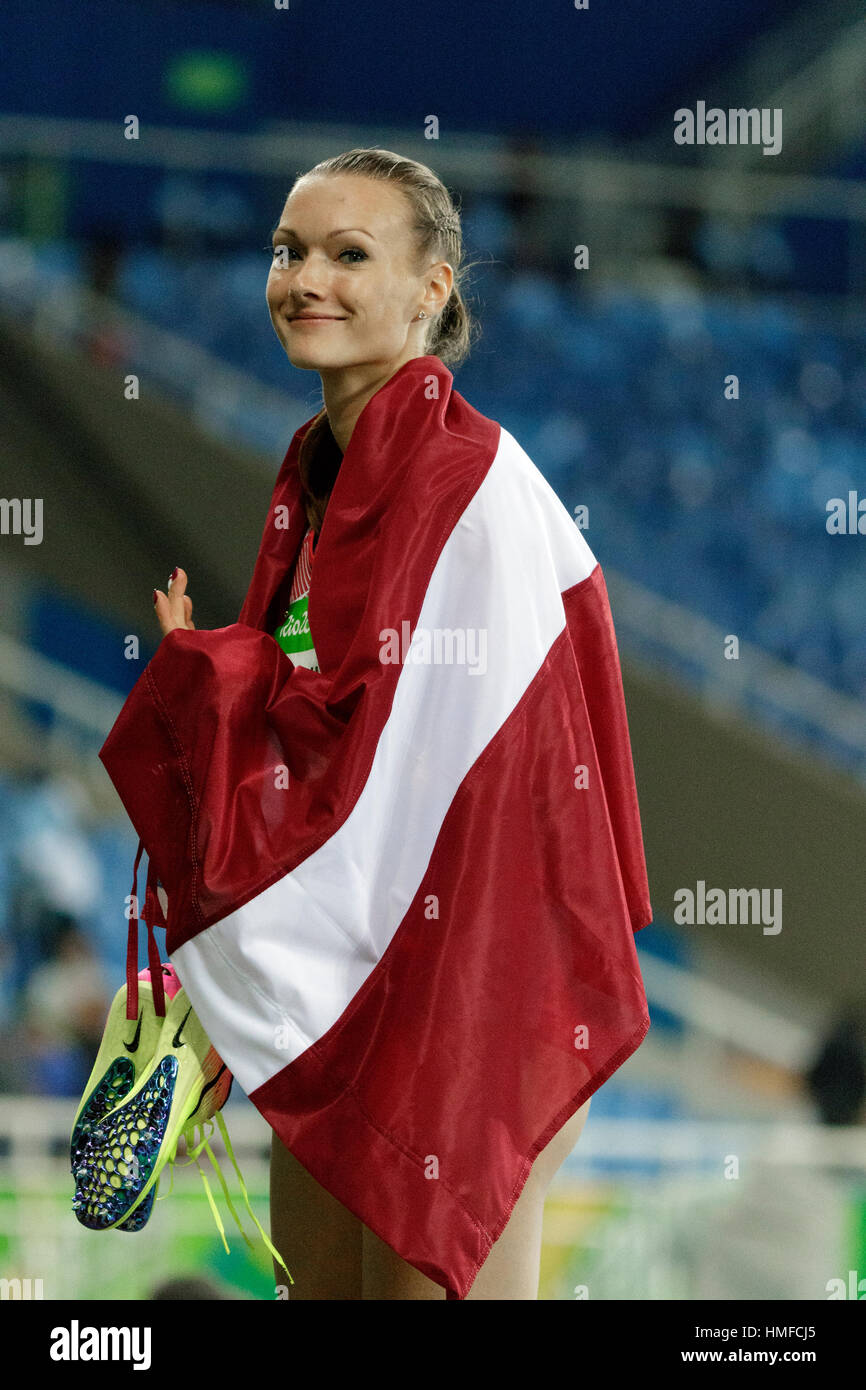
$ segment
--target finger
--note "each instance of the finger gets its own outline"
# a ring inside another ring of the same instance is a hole
[[[178,566],[169,578],[168,585],[168,599],[171,609],[172,617],[177,625],[185,626],[185,619],[183,598],[184,598],[187,580],[186,572]]]
[[[172,623],[170,606],[168,598],[162,591],[154,590],[154,610],[163,635],[167,634],[173,624]]]
[[[185,619],[187,628],[193,630],[195,629],[195,625],[192,620],[192,615],[193,607],[191,598],[187,595],[184,595],[184,601]]]

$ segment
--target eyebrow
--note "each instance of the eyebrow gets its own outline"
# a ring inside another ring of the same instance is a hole
[[[373,240],[377,239],[373,235],[364,229],[358,228],[343,228],[341,229],[336,229],[329,233],[325,240],[331,239],[345,232],[359,232]],[[285,237],[291,237],[300,241],[301,239],[293,229],[289,228],[283,228],[278,225],[272,232],[272,241],[279,235]]]

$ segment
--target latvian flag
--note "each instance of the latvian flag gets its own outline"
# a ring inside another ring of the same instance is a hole
[[[249,591],[237,622],[216,630],[172,630],[140,676],[99,754],[167,892],[166,949],[216,1049],[269,1124],[314,1178],[409,1263],[462,1299],[506,1224],[536,1156],[571,1116],[641,1044],[650,1023],[633,937],[652,917],[618,653],[602,569],[564,506],[511,433],[466,403],[439,357],[423,356],[406,362],[365,405],[344,456],[314,552],[307,614],[320,670],[294,663],[273,636],[286,615],[295,563],[307,532],[297,459],[306,424],[295,433],[277,478]]]

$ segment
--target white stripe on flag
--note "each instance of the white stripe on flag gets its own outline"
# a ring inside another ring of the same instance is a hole
[[[422,629],[486,629],[487,673],[472,675],[466,665],[404,663],[366,785],[347,820],[317,851],[250,902],[185,943],[172,958],[207,1033],[244,1090],[251,1092],[290,1063],[334,1024],[372,971],[399,927],[425,873],[438,833],[460,783],[520,700],[566,622],[560,594],[590,575],[596,558],[553,490],[510,433],[502,428],[496,458],[446,542],[431,578],[417,625]]]

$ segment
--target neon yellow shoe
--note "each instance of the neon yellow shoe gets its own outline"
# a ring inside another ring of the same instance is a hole
[[[125,987],[116,997],[102,1050],[75,1122],[72,1144],[76,1179],[75,1213],[80,1222],[91,1229],[138,1231],[149,1219],[165,1165],[174,1165],[181,1137],[193,1162],[205,1149],[214,1167],[229,1208],[248,1247],[254,1249],[238,1217],[205,1129],[214,1119],[219,1126],[249,1214],[272,1257],[291,1275],[254,1213],[221,1114],[234,1078],[212,1045],[171,967],[162,967],[166,990],[166,1017],[153,1016],[160,1027],[153,1047],[151,1025],[144,1031],[151,1004],[148,985],[139,980],[140,1016],[139,1049],[151,1048],[149,1063],[129,1085],[129,1055],[116,1057],[116,1026],[119,1020],[122,1033],[126,1010]],[[229,1249],[223,1226],[205,1174],[199,1166],[207,1198],[225,1248]]]
[[[173,1167],[181,1138],[185,1139],[191,1161],[197,1162],[203,1148],[211,1159],[229,1207],[248,1247],[254,1248],[238,1218],[204,1128],[215,1119],[220,1128],[249,1213],[272,1257],[292,1276],[255,1215],[220,1112],[229,1095],[233,1078],[203,1029],[172,966],[160,962],[153,926],[165,926],[156,879],[147,922],[149,969],[137,974],[138,930],[137,874],[144,847],[139,839],[128,906],[127,984],[114,999],[100,1049],[73,1125],[70,1156],[76,1181],[75,1214],[80,1222],[91,1229],[137,1231],[148,1221],[165,1164]],[[207,1198],[227,1252],[225,1233],[204,1170],[199,1166]],[[152,865],[148,872],[148,896],[151,888]]]
[[[130,1219],[153,1190],[167,1161],[174,1156],[183,1130],[211,1119],[227,1100],[232,1084],[232,1076],[211,1044],[180,984],[166,1004],[165,1018],[147,1018],[150,1026],[159,1025],[155,1040],[148,1036],[149,1056],[131,1086],[123,1087],[133,1059],[118,1055],[115,1043],[105,1039],[105,1052],[114,1058],[92,1096],[88,1113],[103,1113],[89,1129],[78,1121],[72,1135],[77,1162],[79,1220],[94,1229],[111,1229]],[[125,1023],[125,987],[115,999],[121,1026]],[[142,1012],[138,1022],[144,1032],[146,986],[140,985]],[[100,1073],[100,1058],[93,1072]]]
[[[79,1221],[93,1229],[104,1229],[108,1213],[103,1202],[95,1205],[85,1199],[85,1191],[89,1189],[93,1156],[99,1154],[106,1137],[103,1124],[106,1115],[133,1091],[152,1071],[165,1019],[156,1013],[150,971],[146,969],[138,974],[138,1016],[132,1020],[127,1019],[127,984],[119,989],[111,1005],[99,1050],[74,1120],[70,1143],[70,1163],[76,1186],[73,1209]],[[161,964],[163,989],[166,1003],[181,989],[180,982],[171,964]],[[138,1230],[145,1224],[152,1208],[153,1197],[139,1208],[134,1223],[121,1223],[122,1230]]]

